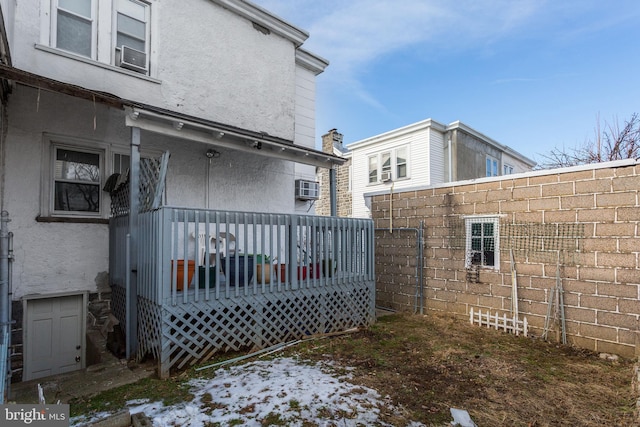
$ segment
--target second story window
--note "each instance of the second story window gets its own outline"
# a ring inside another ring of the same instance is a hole
[[[135,0],[116,0],[115,17],[114,21],[115,45],[115,57],[116,65],[138,72],[146,74],[148,70],[149,12],[149,5],[145,3]]]
[[[392,171],[391,158],[391,153],[389,152],[385,152],[381,154],[381,172],[384,173],[389,173],[389,175]]]
[[[54,0],[56,16],[53,21],[54,29],[52,32],[54,46],[60,49],[68,51],[76,54],[95,59],[96,53],[96,26],[95,11],[96,5],[93,0]]]
[[[407,178],[407,147],[403,147],[396,150],[396,179]]]
[[[493,158],[494,157],[487,156],[486,161],[486,176],[489,177],[498,176],[498,163],[497,159]]]
[[[512,174],[514,173],[514,169],[513,166],[506,164],[505,164],[503,168],[503,175],[507,175]]]
[[[387,182],[408,178],[408,146],[403,146],[389,151],[385,151],[378,154],[368,156],[368,184],[374,184],[383,182]]]
[[[42,0],[43,4],[50,5],[50,11],[42,21],[43,34],[47,34],[49,46],[59,50],[63,56],[77,56],[79,60],[86,62],[84,58],[102,64],[106,64],[145,75],[150,75],[152,22],[151,17],[152,0]]]
[[[368,159],[368,169],[369,173],[368,182],[371,183],[377,183],[378,179],[378,157],[379,156],[375,155],[374,156],[370,156]]]

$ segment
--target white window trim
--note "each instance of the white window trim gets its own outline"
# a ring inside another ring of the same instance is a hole
[[[62,138],[50,137],[46,139],[47,153],[44,162],[42,177],[42,187],[41,216],[77,218],[106,218],[109,212],[106,206],[109,202],[108,198],[102,190],[106,178],[105,171],[110,169],[109,150],[102,144],[91,144],[84,141],[71,140],[68,138]],[[56,211],[54,203],[55,197],[54,193],[55,189],[54,180],[55,154],[58,148],[99,154],[100,158],[99,204],[99,212],[91,212]]]
[[[151,18],[151,5],[149,2],[138,0],[132,0],[133,2],[145,6],[145,49],[147,73],[138,73],[144,75],[150,75],[151,32],[152,23]],[[120,50],[120,46],[117,46],[117,28],[118,0],[113,0],[111,23],[112,30],[111,31],[111,47],[110,51],[111,55],[111,62],[114,66],[119,67],[116,63],[116,50]]]
[[[482,265],[478,265],[479,268],[495,270],[499,270],[500,262],[500,217],[495,215],[490,216],[464,216],[465,224],[465,268],[472,268],[471,259],[472,244],[471,227],[472,223],[494,223],[494,266]]]
[[[65,50],[57,47],[57,30],[58,12],[59,0],[52,0],[49,7],[50,13],[49,32],[47,34],[49,38],[50,46],[65,52],[82,57],[87,57],[77,53]],[[97,59],[98,25],[98,15],[97,11],[98,7],[98,0],[91,0],[91,54],[89,58],[95,60]]]
[[[408,145],[397,147],[394,151],[394,155],[395,159],[394,164],[394,168],[395,180],[405,180],[410,178],[409,157],[410,159],[410,150]],[[398,165],[398,161],[397,152],[402,149],[406,149],[405,159],[406,175],[403,177],[397,177]]]
[[[380,158],[379,154],[375,154],[371,155],[368,155],[366,158],[367,181],[367,185],[376,185],[379,183],[380,175]],[[373,181],[371,181],[371,159],[375,157],[376,165],[376,179]]]
[[[57,14],[57,0],[41,0],[40,17],[40,42],[35,44],[36,49],[79,61],[130,76],[156,83],[162,83],[155,77],[157,72],[158,49],[157,42],[158,38],[153,36],[158,33],[160,3],[155,0],[143,0],[149,7],[149,17],[147,31],[149,35],[147,41],[147,52],[148,74],[138,73],[115,65],[115,39],[113,35],[113,22],[115,0],[94,0],[96,25],[93,26],[97,34],[94,38],[96,52],[91,58],[68,51],[56,48],[55,37]]]
[[[388,171],[391,173],[392,181],[402,181],[410,179],[410,149],[409,145],[404,145],[392,148],[383,150],[374,154],[367,155],[367,165],[366,169],[367,173],[367,185],[372,186],[381,184],[381,175],[383,171],[382,160],[383,155],[388,154],[390,155],[390,167]],[[398,178],[397,173],[397,151],[401,149],[406,149],[406,160],[405,158],[407,172],[405,177]],[[377,158],[377,177],[375,181],[371,182],[370,179],[370,164],[369,159],[373,157]]]
[[[489,177],[500,176],[500,162],[495,157],[488,155],[486,156],[485,167],[486,169],[486,163],[487,161],[491,161],[491,162],[492,167],[495,163],[496,167],[496,175],[486,173],[486,177]],[[493,167],[492,169],[491,173],[493,171]],[[490,171],[485,171],[488,172]]]

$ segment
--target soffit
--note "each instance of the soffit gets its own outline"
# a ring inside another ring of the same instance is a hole
[[[345,163],[346,159],[320,151],[296,145],[292,141],[272,136],[265,133],[256,132],[156,108],[152,106],[135,105],[127,107],[126,125],[130,127],[137,127],[146,131],[158,133],[185,140],[193,141],[267,157],[276,158],[319,167],[327,168]]]

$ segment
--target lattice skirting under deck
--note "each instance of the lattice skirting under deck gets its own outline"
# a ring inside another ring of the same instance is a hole
[[[216,353],[221,352],[263,348],[312,335],[345,330],[354,327],[371,325],[375,320],[375,284],[371,282],[360,286],[336,286],[235,298],[195,302],[184,304],[162,306],[162,344],[157,338],[157,330],[153,325],[159,321],[156,311],[139,308],[140,317],[148,317],[140,320],[140,326],[146,325],[143,333],[148,334],[148,338],[140,339],[141,349],[151,350],[155,357],[160,352],[160,376],[167,377],[172,369],[179,369],[208,360]],[[161,343],[161,352],[157,349]]]

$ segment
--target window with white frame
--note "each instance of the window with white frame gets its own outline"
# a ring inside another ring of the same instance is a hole
[[[392,175],[391,152],[385,152],[380,154],[381,160],[381,177],[386,176],[392,177]],[[385,180],[382,177],[381,180]]]
[[[150,8],[148,4],[135,0],[116,0],[114,26],[115,42],[114,40],[116,65],[146,74],[148,67],[149,23]]]
[[[499,218],[494,216],[487,217],[471,217],[465,218],[466,240],[466,247],[465,268],[476,266],[499,269]]]
[[[401,147],[396,150],[396,178],[398,179],[407,178],[407,147]]]
[[[54,17],[52,24],[52,42],[54,47],[93,59],[96,59],[97,27],[96,16],[97,0],[53,0]]]
[[[386,181],[390,178],[394,180],[408,178],[408,147],[404,146],[393,150],[382,152],[368,157],[368,168],[369,176],[368,181],[371,185],[382,181]]]
[[[368,167],[369,175],[368,182],[371,183],[377,183],[378,181],[378,157],[377,155],[373,155],[368,158]]]
[[[508,164],[504,164],[503,169],[503,175],[507,175],[515,173],[514,172],[514,167]]]
[[[151,29],[151,2],[143,0],[42,0],[46,4],[51,4],[51,19],[47,18],[47,33],[50,33],[50,46],[96,61],[113,65],[143,74],[149,74]]]
[[[53,214],[65,215],[69,214],[100,215],[101,211],[101,189],[103,162],[104,155],[102,151],[53,144],[52,182],[51,189],[51,210]]]
[[[486,176],[489,177],[498,176],[498,160],[492,157],[488,156],[486,158]]]

